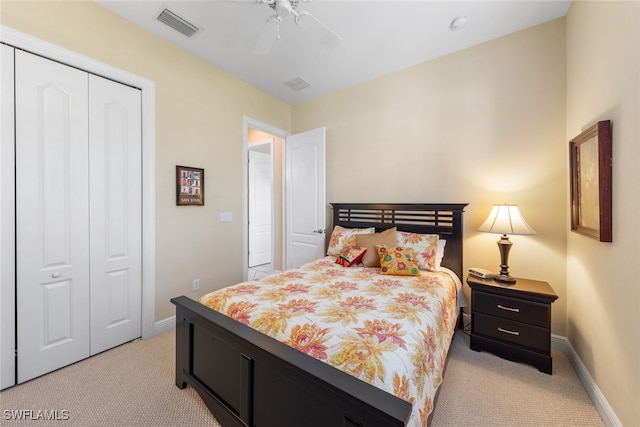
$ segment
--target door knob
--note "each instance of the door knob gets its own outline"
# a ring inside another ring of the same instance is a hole
[[[312,232],[319,234],[324,234],[325,230],[321,229],[317,229],[319,230],[315,230]]]
[[[61,276],[61,273],[59,272],[54,272],[52,275],[53,278],[57,278]]]

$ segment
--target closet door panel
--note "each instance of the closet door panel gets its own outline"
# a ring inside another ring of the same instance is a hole
[[[141,94],[139,90],[93,75],[90,78],[90,151],[91,279],[91,354],[97,353],[141,336],[141,142]]]
[[[16,51],[16,200],[17,266],[18,382],[22,382],[89,356],[89,286],[88,137],[88,76],[85,72],[21,51]]]
[[[14,130],[14,48],[0,44],[0,216],[0,390],[15,384],[15,188],[14,163],[15,159],[14,146],[15,139]]]

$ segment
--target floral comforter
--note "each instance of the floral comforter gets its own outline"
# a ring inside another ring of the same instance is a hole
[[[449,273],[424,271],[417,277],[380,275],[377,268],[347,268],[335,263],[335,257],[326,257],[291,270],[269,276],[258,281],[247,282],[221,289],[203,296],[199,301],[211,308],[252,327],[291,346],[409,402],[413,405],[409,426],[425,426],[433,405],[435,393],[442,381],[442,371],[455,326],[456,321],[459,280],[454,280]]]

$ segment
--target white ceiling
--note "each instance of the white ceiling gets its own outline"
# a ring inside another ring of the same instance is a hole
[[[267,4],[257,4],[255,0],[132,0],[95,0],[102,6],[253,85],[291,105],[457,51],[563,16],[567,13],[571,0],[500,0],[496,1],[416,0],[411,1],[321,0],[299,3],[297,11],[306,10],[340,36],[342,40],[336,49],[326,50],[304,29],[295,25],[291,16],[286,18],[280,29],[281,37],[266,56],[255,54],[253,50],[265,22],[274,12]],[[155,19],[165,7],[201,29],[191,39]],[[282,83],[300,76],[312,85],[296,92]],[[464,28],[453,32],[449,27],[453,19],[466,15],[468,22]]]

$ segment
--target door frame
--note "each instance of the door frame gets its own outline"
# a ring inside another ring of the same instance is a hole
[[[249,128],[255,129],[272,135],[281,138],[282,142],[282,166],[284,169],[284,156],[286,141],[286,137],[290,135],[291,133],[251,118],[247,116],[243,116],[243,153],[242,157],[243,195],[243,212],[242,216],[243,220],[243,239],[242,250],[243,258],[242,267],[243,281],[248,280],[248,184],[248,155],[249,145],[248,140]],[[283,244],[282,252],[283,260],[286,255],[286,245]],[[283,197],[283,213],[284,211],[286,202]],[[284,195],[284,184],[285,180],[283,178],[282,189]],[[275,223],[275,218],[273,218],[271,223]],[[284,224],[282,224],[282,229],[284,233]],[[275,236],[271,239],[275,242]],[[273,253],[275,253],[275,244]],[[271,209],[275,209],[274,205]],[[272,254],[273,259],[275,254]]]
[[[156,335],[155,314],[155,246],[156,242],[155,229],[155,165],[155,82],[122,70],[21,32],[0,24],[0,42],[65,64],[137,88],[141,89],[142,125],[142,249],[142,338],[146,339]],[[0,365],[4,367],[8,363],[15,363],[14,355],[4,351],[0,356]],[[2,194],[2,197],[15,196]],[[0,336],[0,341],[5,339]]]
[[[16,336],[15,324],[16,306],[16,290],[14,285],[16,277],[15,254],[16,219],[15,212],[15,107],[14,103],[15,81],[13,60],[9,61],[4,55],[8,53],[14,57],[15,49],[1,45],[3,58],[1,63],[3,79],[0,83],[0,110],[2,114],[0,130],[0,297],[0,390],[14,385],[16,378],[15,350]],[[3,118],[11,115],[8,124]],[[10,282],[11,286],[1,285]],[[4,85],[10,80],[9,86]],[[5,113],[5,109],[11,110]]]

